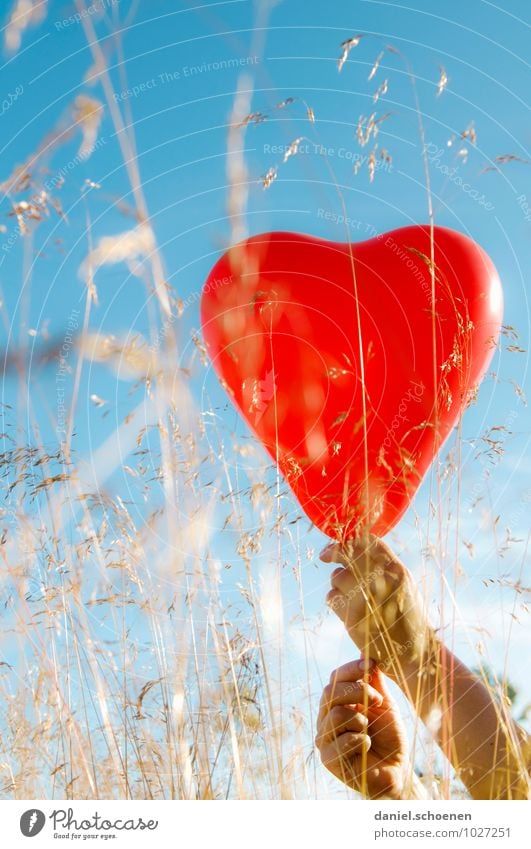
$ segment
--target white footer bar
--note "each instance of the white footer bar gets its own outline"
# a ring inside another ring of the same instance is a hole
[[[374,847],[418,847],[424,849],[431,847],[521,847],[530,845],[530,802],[441,802],[287,801],[272,802],[240,801],[219,802],[171,801],[30,801],[0,801],[2,817],[1,845],[7,847],[31,846],[35,848],[77,844],[115,847],[120,849],[139,846],[160,849],[169,846],[190,849],[241,849],[333,849],[337,846]]]

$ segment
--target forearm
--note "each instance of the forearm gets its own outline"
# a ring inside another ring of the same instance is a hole
[[[437,727],[436,736],[442,750],[473,797],[477,799],[528,799],[529,781],[526,767],[527,757],[527,736],[511,717],[506,706],[499,704],[487,686],[442,644],[434,639],[424,658],[403,665],[403,678],[398,681],[424,722]]]

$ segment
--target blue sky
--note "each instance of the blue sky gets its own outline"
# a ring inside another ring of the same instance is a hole
[[[198,4],[120,0],[115,9],[121,23],[125,64],[111,48],[108,60],[117,101],[126,122],[132,121],[143,188],[164,260],[166,276],[176,296],[189,301],[182,318],[183,339],[200,326],[197,295],[212,265],[228,242],[226,151],[229,115],[242,72],[253,82],[252,110],[269,115],[266,122],[249,126],[243,140],[249,177],[247,231],[297,230],[333,240],[343,240],[346,232],[334,217],[342,213],[339,193],[330,176],[331,167],[353,222],[352,240],[428,219],[419,125],[411,79],[399,55],[384,49],[391,44],[413,67],[428,150],[436,223],[460,230],[478,241],[494,260],[505,288],[505,323],[518,329],[520,346],[527,351],[529,339],[528,275],[531,238],[531,164],[531,133],[529,117],[530,68],[527,61],[531,20],[527,0],[513,0],[503,8],[482,0],[464,2],[400,2],[288,0],[271,5],[266,31],[255,29],[261,19],[256,4],[245,0]],[[466,413],[463,430],[461,527],[457,535],[464,574],[458,584],[460,609],[467,624],[491,623],[489,649],[494,665],[503,665],[510,596],[482,583],[489,578],[518,577],[525,545],[517,542],[503,558],[497,556],[491,519],[499,514],[500,545],[507,525],[524,541],[529,530],[530,429],[530,417],[511,381],[529,392],[528,353],[509,352],[506,337],[492,362],[497,378],[485,380],[476,406]],[[115,131],[107,105],[97,147],[88,162],[77,162],[78,136],[38,163],[54,175],[69,172],[60,196],[69,224],[53,216],[35,233],[35,247],[44,254],[32,270],[30,302],[25,316],[22,282],[22,240],[8,241],[14,226],[8,198],[1,199],[0,270],[4,316],[2,344],[40,345],[45,332],[62,339],[73,311],[82,309],[85,289],[78,270],[87,253],[86,215],[90,215],[93,241],[134,226],[108,199],[132,200]],[[51,0],[46,21],[25,33],[19,53],[2,57],[2,97],[9,98],[0,118],[1,181],[36,149],[81,92],[104,100],[99,79],[89,86],[82,80],[93,63],[83,30],[70,3]],[[130,384],[96,365],[83,373],[74,445],[87,459],[140,399]],[[142,282],[119,263],[98,273],[99,306],[92,313],[91,329],[118,334],[148,333],[149,307]],[[391,166],[378,169],[371,184],[365,160],[355,176],[353,162],[369,153],[354,138],[358,117],[372,112],[392,114],[382,123],[377,142],[392,155]],[[428,487],[424,486],[393,539],[407,550],[407,563],[421,574]],[[54,444],[54,369],[31,372],[32,395],[45,439]],[[314,647],[319,674],[353,655],[351,649],[329,617]],[[211,398],[228,438],[249,439],[209,372],[198,377],[196,395]],[[531,699],[528,670],[522,668],[526,638],[525,625],[514,624],[508,671]],[[306,575],[307,610],[319,621],[329,568],[315,569],[310,556]],[[507,426],[501,437],[505,454],[496,463],[477,458],[481,434],[490,426]],[[338,74],[339,42],[358,34],[364,35]],[[302,543],[317,553],[327,540],[302,523]],[[466,659],[476,663],[475,639],[467,628],[459,645]],[[280,149],[302,135],[301,152],[283,164]],[[299,675],[301,636],[293,633],[293,675]],[[17,390],[11,377],[3,382],[3,400],[12,403]],[[260,177],[278,164],[278,177],[265,192]],[[441,64],[449,79],[444,92],[436,96]],[[386,78],[389,91],[374,105],[372,95]],[[295,606],[297,589],[286,578],[286,599]],[[106,31],[106,21],[97,13],[91,17],[101,37]],[[117,473],[109,484],[118,492],[129,484]],[[220,557],[238,560],[225,542],[219,544]],[[83,195],[80,190],[87,178],[102,186]],[[101,409],[87,401],[92,393],[109,402]],[[381,50],[383,55],[373,80],[366,79]],[[475,544],[476,558],[471,560],[462,538]],[[477,145],[460,135],[473,125]],[[274,106],[291,96],[297,101],[281,110]],[[315,125],[307,120],[306,106],[315,112]],[[496,167],[496,156],[516,157]],[[268,572],[268,551],[263,552],[263,571]],[[288,540],[284,556],[288,562],[293,553]],[[230,571],[223,587],[230,594]],[[432,598],[439,600],[437,578]]]

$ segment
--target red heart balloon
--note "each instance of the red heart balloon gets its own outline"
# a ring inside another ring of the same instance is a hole
[[[501,285],[493,262],[474,241],[450,229],[435,227],[432,240],[428,226],[412,226],[386,233],[365,242],[353,244],[330,242],[294,233],[274,232],[255,236],[227,251],[214,266],[204,287],[201,304],[202,330],[213,365],[230,397],[280,469],[308,517],[327,535],[343,540],[367,529],[383,537],[401,518],[437,452],[477,389],[488,365],[500,331],[503,302]]]

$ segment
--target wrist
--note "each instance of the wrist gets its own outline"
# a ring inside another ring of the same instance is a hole
[[[427,626],[425,633],[418,638],[413,650],[402,658],[398,657],[392,670],[387,673],[402,690],[410,690],[417,687],[420,679],[436,671],[440,664],[441,651],[443,650],[443,645],[432,628]]]

